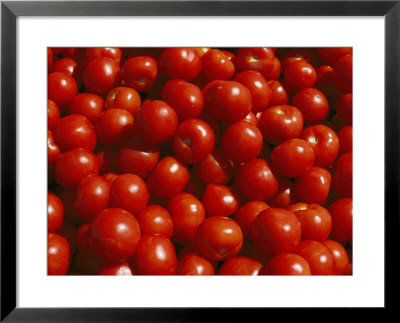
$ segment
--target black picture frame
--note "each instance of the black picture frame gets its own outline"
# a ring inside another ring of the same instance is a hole
[[[106,308],[20,308],[16,306],[16,134],[16,19],[20,16],[383,16],[385,20],[385,187],[385,306],[381,309],[376,309],[380,319],[383,311],[396,310],[396,295],[399,279],[395,262],[398,254],[398,242],[400,223],[399,211],[400,149],[399,133],[400,105],[400,1],[260,1],[94,1],[2,1],[1,6],[1,321],[8,322],[132,322],[169,322],[242,321],[246,317],[246,321],[251,321],[257,317],[268,319],[266,312],[280,309],[240,308],[135,308],[130,309]],[[293,311],[285,309],[286,315],[292,315]],[[334,309],[325,309],[335,316]]]

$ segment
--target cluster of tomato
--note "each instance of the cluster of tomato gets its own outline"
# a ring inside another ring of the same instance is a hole
[[[48,48],[48,275],[350,275],[352,271],[352,48]]]

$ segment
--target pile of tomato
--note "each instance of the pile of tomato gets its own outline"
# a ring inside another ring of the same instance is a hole
[[[48,48],[48,275],[352,275],[352,48]]]

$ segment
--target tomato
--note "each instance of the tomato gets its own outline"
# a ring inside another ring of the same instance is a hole
[[[309,142],[313,148],[315,153],[315,159],[314,164],[315,166],[326,167],[332,164],[335,160],[339,153],[339,139],[337,135],[330,127],[320,124],[314,125],[304,129],[300,135],[299,138]]]
[[[101,115],[95,122],[95,129],[97,136],[98,140],[105,145],[115,145],[119,144],[129,136],[133,133],[134,129],[133,122],[133,118],[131,114],[127,111],[122,109],[106,109]]]
[[[282,70],[285,71],[288,65],[289,65],[295,62],[301,61],[305,61],[311,64],[311,65],[315,65],[317,61],[317,55],[312,49],[304,48],[299,49],[295,48],[296,49],[292,49],[288,50],[282,58],[281,61],[282,66]]]
[[[352,197],[353,191],[352,193],[353,185],[353,174],[352,161],[353,157],[351,152],[340,156],[336,161],[334,167],[334,173],[332,179],[332,187],[333,191],[343,198],[346,197]]]
[[[236,177],[236,184],[241,194],[249,200],[267,200],[273,197],[278,190],[279,185],[277,177],[275,173],[271,168],[271,164],[262,159],[256,158],[246,163],[238,169]]]
[[[156,80],[158,72],[157,61],[153,58],[149,56],[138,56],[128,59],[124,64],[122,70],[122,76],[127,85],[140,92],[146,92],[152,88]]]
[[[79,67],[76,61],[71,58],[63,58],[53,63],[52,72],[59,72],[74,78],[76,80],[78,75],[78,71]]]
[[[204,104],[206,111],[216,119],[229,123],[237,122],[246,117],[252,108],[252,96],[250,91],[247,87],[240,83],[235,81],[227,81],[219,80],[208,83],[205,90],[203,88],[204,98]]]
[[[206,211],[207,217],[220,216],[229,216],[234,214],[239,208],[241,204],[241,199],[239,194],[231,187],[224,185],[208,184],[205,189],[204,194],[203,192],[202,202]]]
[[[319,55],[321,59],[330,64],[334,64],[338,59],[345,55],[352,54],[352,48],[348,47],[348,48],[325,47],[326,48],[318,48],[317,50]]]
[[[201,60],[202,64],[201,74],[208,80],[228,80],[232,78],[235,72],[235,67],[234,63],[230,61],[228,57],[220,50],[216,49],[210,49],[203,55]]]
[[[328,100],[322,92],[317,89],[313,88],[304,88],[297,92],[292,99],[291,104],[298,108],[302,113],[305,122],[309,124],[316,124],[324,120],[327,116],[329,111],[329,107]]]
[[[55,164],[55,174],[57,183],[63,187],[68,188],[72,188],[77,186],[81,180],[90,175],[97,175],[99,171],[99,166],[98,161],[96,157],[93,153],[86,149],[82,148],[75,148],[59,155]]]
[[[177,275],[214,275],[215,271],[213,266],[211,262],[206,259],[195,253],[191,253],[180,257],[178,262],[177,269],[175,273]]]
[[[149,173],[157,164],[159,160],[160,155],[160,151],[157,145],[146,143],[142,138],[138,136],[134,136],[123,143],[120,147],[116,155],[116,162],[118,166],[122,173],[130,173],[135,174],[143,178],[145,178]]]
[[[330,251],[333,255],[335,263],[336,271],[336,275],[344,275],[348,267],[349,263],[349,258],[347,253],[345,249],[339,242],[332,240],[327,240],[322,243],[330,250]]]
[[[276,145],[280,144],[286,140],[298,137],[301,133],[303,129],[304,119],[300,110],[293,106],[289,105],[283,105],[279,106],[268,107],[262,114],[258,126],[263,134],[264,140]]]
[[[101,97],[95,94],[89,93],[80,93],[73,98],[70,105],[69,110],[70,114],[77,114],[82,115],[92,122],[99,118],[103,110],[104,101]]]
[[[151,234],[159,234],[171,239],[174,229],[174,224],[170,214],[166,209],[158,205],[149,205],[144,209],[137,215],[137,219],[139,223],[141,232],[142,235]]]
[[[84,59],[88,62],[89,62],[96,58],[101,57],[106,57],[110,58],[114,60],[116,64],[120,65],[122,58],[122,53],[121,49],[117,48],[108,48],[110,47],[102,48],[97,48],[93,47],[95,48],[88,48],[85,50]]]
[[[74,97],[77,93],[78,89],[77,84],[74,78],[63,73],[55,72],[48,75],[48,99],[52,100],[59,108],[64,108],[68,106]]]
[[[70,247],[68,242],[65,238],[60,235],[56,233],[48,233],[48,242],[47,246],[48,250],[47,266],[48,270],[48,275],[66,275],[69,269],[71,261],[71,254]]]
[[[95,130],[91,122],[87,118],[82,115],[76,114],[72,114],[60,119],[53,132],[55,140],[62,151],[67,151],[76,148],[84,148],[88,150],[93,151],[97,144],[97,140]]]
[[[271,160],[273,164],[279,173],[286,177],[292,178],[297,177],[302,175],[309,170],[310,170],[314,163],[315,155],[314,151],[311,145],[306,141],[300,139],[294,138],[296,139],[290,139],[284,142],[280,145],[275,147],[272,151],[271,156]]]
[[[306,260],[302,257],[296,254],[284,252],[279,254],[272,258],[268,265],[263,268],[260,272],[260,275],[311,275],[311,270],[309,265]]]
[[[248,257],[237,256],[237,257],[232,258],[223,263],[217,275],[240,275],[257,276],[260,270],[263,266],[261,262],[260,262],[255,259]]]
[[[57,195],[56,195],[52,193],[48,193],[48,227],[47,229],[49,233],[52,232],[58,232],[61,227],[64,221],[64,207],[62,202]]]
[[[90,240],[90,244],[94,251],[105,260],[111,262],[122,262],[132,257],[138,245],[141,236],[139,224],[134,216],[128,211],[118,208],[109,208],[102,211],[91,221],[89,230]]]
[[[334,96],[338,93],[337,92],[333,79],[332,74],[333,76],[333,67],[330,65],[321,65],[316,69],[317,75],[317,81],[315,85],[315,87],[321,91],[327,96]]]
[[[333,72],[332,77],[337,89],[343,93],[347,93],[352,92],[352,81],[353,83],[352,75],[353,65],[352,67],[353,61],[353,55],[344,55],[336,61]]]
[[[176,253],[173,245],[169,239],[163,236],[156,234],[146,234],[148,235],[143,235],[138,244],[134,257],[139,272],[143,275],[172,275],[175,273],[177,266],[177,262]]]
[[[251,227],[253,222],[259,213],[265,209],[269,208],[269,205],[262,201],[254,200],[246,203],[240,207],[235,216],[235,220],[239,225],[245,237],[250,238],[251,236]]]
[[[307,88],[312,88],[317,80],[317,75],[315,70],[313,66],[304,60],[300,60],[289,65],[284,71],[284,79],[287,86],[291,91],[296,92],[302,89]]]
[[[53,133],[51,130],[48,130],[48,164],[50,165],[54,165],[60,153],[60,149],[56,142],[54,138]]]
[[[150,193],[157,197],[162,198],[170,198],[182,191],[188,182],[189,178],[189,172],[186,166],[173,157],[169,156],[162,158],[147,178],[147,185]]]
[[[123,263],[111,264],[104,264],[99,270],[97,274],[98,275],[106,275],[125,276],[130,276],[135,275],[134,271],[131,267],[131,265],[127,262],[121,262]]]
[[[252,224],[251,231],[251,237],[257,247],[264,252],[270,255],[275,255],[284,252],[291,252],[295,250],[300,242],[301,234],[301,224],[297,217],[289,210],[278,208],[268,208],[258,214]]]
[[[84,84],[88,91],[101,96],[105,96],[112,89],[120,85],[121,81],[121,71],[120,67],[112,58],[104,57],[97,57],[90,61],[87,65],[83,73],[83,78]]]
[[[214,216],[205,219],[200,225],[196,233],[196,245],[201,255],[210,261],[224,261],[236,256],[241,249],[243,244],[243,234],[238,224],[233,220],[229,218],[220,216]]]
[[[278,80],[270,80],[269,79],[268,84],[271,90],[271,100],[269,106],[272,106],[287,105],[289,101],[289,93],[286,87],[283,82],[279,82]]]
[[[272,70],[274,66],[274,52],[269,48],[240,48],[238,51],[234,61],[236,66],[239,71],[252,70],[258,71],[264,75],[268,75]]]
[[[203,161],[194,165],[194,169],[197,176],[203,183],[208,184],[227,184],[231,179],[233,175],[233,168],[234,170],[233,162],[224,155],[220,149],[215,149],[212,153],[207,156]]]
[[[337,200],[330,205],[328,209],[332,217],[332,238],[339,242],[345,242],[352,241],[353,213],[353,203],[352,198],[342,198]]]
[[[48,130],[53,130],[54,128],[57,124],[60,119],[60,111],[55,102],[49,99],[48,100]]]
[[[298,246],[295,252],[306,260],[310,267],[312,275],[336,275],[336,270],[335,261],[334,257],[330,251],[325,245],[320,242],[312,240],[302,240]]]
[[[353,115],[352,106],[352,93],[348,93],[340,96],[338,102],[336,106],[336,110],[339,116],[340,117],[348,124],[352,124],[352,113]]]
[[[112,108],[127,110],[133,117],[141,105],[141,99],[139,93],[135,89],[128,87],[121,86],[113,89],[108,93],[106,98],[104,102],[104,109],[114,109]]]
[[[340,155],[348,153],[352,153],[353,149],[353,135],[352,126],[350,125],[351,126],[346,126],[340,129],[337,134],[338,135],[340,151],[339,152]]]
[[[290,180],[284,179],[279,182],[279,187],[277,192],[268,202],[270,206],[281,208],[286,208],[291,204],[295,203],[297,200],[297,198],[295,194],[295,189],[294,185]]]
[[[249,161],[257,157],[260,153],[262,149],[263,141],[262,133],[256,125],[244,121],[231,124],[224,132],[221,139],[221,144],[222,152],[232,161],[240,163]]]
[[[173,238],[176,241],[182,244],[186,244],[194,241],[197,229],[206,217],[206,212],[202,202],[193,195],[188,193],[179,193],[168,201],[167,208],[171,215],[174,229]]]
[[[282,68],[280,60],[276,57],[274,57],[273,60],[273,66],[272,70],[268,73],[264,73],[263,75],[266,79],[267,80],[277,80],[280,78],[282,70]]]
[[[135,115],[135,129],[140,136],[146,141],[152,144],[160,143],[167,140],[173,136],[177,127],[178,122],[178,118],[174,109],[165,102],[160,100],[152,100],[142,105],[137,111]]]
[[[161,53],[158,62],[160,69],[167,77],[172,78],[181,78],[187,80],[193,80],[200,74],[201,70],[201,58],[198,54],[195,49],[191,48],[165,48]]]
[[[313,167],[304,174],[296,178],[295,185],[295,189],[296,193],[300,200],[306,203],[323,204],[327,198],[329,194],[331,183],[332,178],[330,173],[326,169],[319,167]]]
[[[73,204],[74,210],[82,217],[89,220],[93,219],[96,215],[109,206],[110,194],[110,184],[101,176],[96,175],[92,175],[85,178],[80,182],[77,188]]]

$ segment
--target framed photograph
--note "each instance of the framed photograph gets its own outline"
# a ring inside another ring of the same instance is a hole
[[[399,285],[394,263],[399,232],[399,173],[400,3],[393,1],[2,1],[1,11],[1,320],[7,322],[30,322],[226,321],[231,322],[284,309],[376,309],[379,316],[396,307],[392,295]]]

